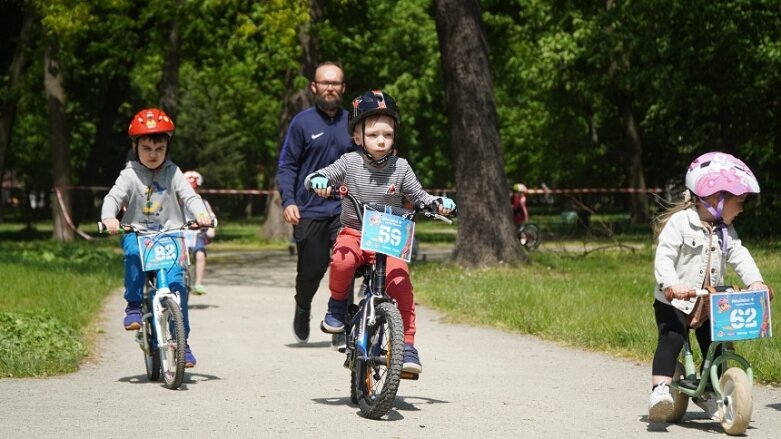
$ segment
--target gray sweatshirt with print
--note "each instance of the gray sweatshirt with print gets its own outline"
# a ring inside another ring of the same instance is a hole
[[[188,183],[180,169],[171,160],[166,160],[160,168],[151,170],[137,161],[130,161],[126,168],[122,170],[114,185],[103,199],[101,218],[116,218],[124,205],[127,209],[120,221],[124,224],[131,224],[135,227],[148,230],[168,230],[180,227],[184,224],[184,208],[195,217],[201,214],[209,214],[201,198]]]

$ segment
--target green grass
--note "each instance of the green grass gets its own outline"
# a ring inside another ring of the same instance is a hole
[[[653,297],[652,246],[637,235],[622,235],[635,250],[615,246],[586,254],[581,250],[584,242],[614,242],[601,237],[579,237],[569,243],[557,242],[548,248],[557,250],[534,252],[528,265],[472,270],[441,263],[418,263],[411,266],[417,301],[443,311],[450,321],[495,327],[514,332],[532,334],[550,341],[649,362],[655,349],[656,331],[652,308]],[[20,225],[0,225],[0,321],[0,376],[43,376],[74,371],[88,353],[98,328],[97,317],[106,297],[117,293],[122,283],[122,258],[117,237],[111,237],[60,245],[50,240],[51,224],[35,223],[35,230],[23,231]],[[232,251],[286,248],[287,242],[268,242],[261,239],[259,222],[221,224],[212,250]],[[738,350],[752,362],[758,380],[781,384],[781,340],[773,339],[739,343]],[[759,243],[748,243],[769,285],[781,285],[781,243],[776,240]],[[445,245],[455,240],[456,226],[431,221],[420,221],[416,235],[425,244]],[[774,301],[773,314],[781,316],[779,301]],[[564,248],[577,248],[581,251],[564,252]],[[736,283],[733,273],[727,282]],[[86,225],[82,230],[93,233]]]
[[[566,345],[613,354],[625,358],[650,362],[656,346],[657,332],[653,314],[653,250],[648,243],[634,245],[637,251],[616,248],[590,253],[539,252],[532,255],[532,262],[528,265],[477,270],[466,270],[455,265],[428,263],[413,265],[412,272],[417,302],[443,311],[448,321],[501,328],[509,331],[533,335]],[[750,359],[757,379],[764,382],[781,383],[781,339],[777,338],[738,343],[738,351]],[[781,285],[779,245],[773,244],[752,251],[769,285]],[[781,316],[781,304],[776,300],[771,307],[774,315]],[[728,278],[728,283],[739,283],[733,272]]]
[[[3,281],[0,285],[0,376],[42,376],[74,371],[89,351],[90,339],[98,329],[94,322],[107,294],[121,285],[121,255],[114,249],[116,245],[108,246],[104,243],[89,243],[82,241],[69,244],[59,244],[46,240],[35,239],[27,241],[0,243],[0,270],[3,274]]]

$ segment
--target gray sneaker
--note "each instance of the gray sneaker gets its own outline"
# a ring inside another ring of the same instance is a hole
[[[702,409],[708,415],[710,419],[717,421],[721,421],[719,414],[718,404],[716,395],[712,392],[708,392],[699,397],[691,399],[693,402]]]

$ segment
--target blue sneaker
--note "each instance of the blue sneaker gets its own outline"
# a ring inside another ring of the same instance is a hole
[[[418,374],[422,372],[422,367],[419,359],[419,355],[417,349],[413,345],[405,343],[404,348],[404,357],[402,371],[415,374]]]
[[[129,302],[125,310],[125,316],[123,321],[123,325],[128,331],[141,329],[142,325],[141,326],[142,321],[141,304],[140,302]]]
[[[191,349],[188,343],[185,348],[185,368],[191,368],[195,366],[197,362],[197,361],[191,350]]]
[[[347,299],[341,300],[336,300],[330,297],[328,304],[328,310],[321,324],[321,330],[326,333],[335,334],[340,333],[344,331],[344,319],[347,307]]]

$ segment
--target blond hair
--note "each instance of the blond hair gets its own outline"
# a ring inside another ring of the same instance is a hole
[[[688,189],[684,191],[683,197],[680,201],[669,202],[659,199],[659,203],[665,208],[662,212],[654,218],[653,225],[654,239],[656,240],[669,219],[675,214],[688,208],[696,204],[696,196],[693,197]]]

